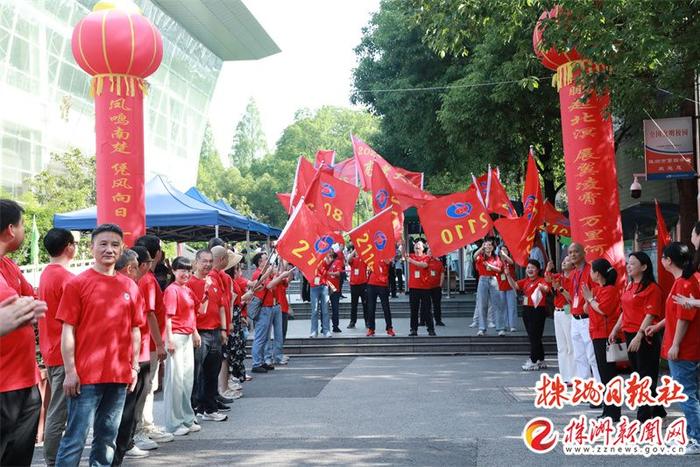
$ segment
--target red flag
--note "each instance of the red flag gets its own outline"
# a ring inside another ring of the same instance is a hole
[[[334,239],[328,232],[328,228],[322,224],[304,202],[300,202],[295,208],[276,243],[276,250],[281,257],[298,268],[311,283],[318,265],[325,255],[331,250]]]
[[[443,196],[427,202],[418,208],[418,214],[433,256],[442,256],[487,235],[493,226],[492,220],[481,203],[474,189]]]
[[[533,154],[532,148],[530,148],[527,165],[526,174],[522,198],[524,214],[527,218],[543,219],[542,195],[539,178],[539,174]],[[542,223],[541,221],[537,223],[538,228]]]
[[[394,236],[397,241],[401,241],[403,234],[403,229],[404,215],[402,207],[394,193],[393,188],[387,179],[384,173],[375,162],[372,171],[372,179],[371,183],[372,189],[372,203],[375,214],[379,213],[390,207],[393,214]]]
[[[415,185],[422,190],[424,187],[424,172],[415,172],[409,171],[400,167],[394,167],[395,170],[405,176],[407,180]]]
[[[517,214],[509,198],[505,189],[500,181],[497,170],[490,169],[490,171],[478,178],[473,178],[474,182],[472,186],[478,186],[480,195],[489,213],[494,213],[509,218],[516,218]],[[490,181],[488,177],[490,173]]]
[[[352,217],[359,192],[359,188],[351,184],[338,179],[323,171],[317,171],[304,197],[307,204],[331,230],[342,230],[347,231],[352,228]]]
[[[392,235],[393,227],[393,210],[389,207],[369,220],[352,230],[348,234],[359,256],[367,265],[371,270],[375,261],[381,261],[393,259],[396,253],[395,241]]]
[[[663,250],[671,243],[670,235],[666,227],[665,223],[658,200],[655,200],[655,205],[657,221],[657,259],[658,283],[662,290],[664,301],[670,292],[674,282],[674,277],[670,272],[666,271],[662,264],[661,259],[663,254]]]
[[[276,193],[276,195],[279,201],[287,213],[289,213],[291,209],[291,194],[289,193]]]
[[[300,156],[298,162],[293,186],[291,196],[290,213],[307,191],[308,187],[316,173],[316,171],[313,166],[304,156]]]
[[[544,212],[544,220],[546,225],[545,230],[549,233],[565,237],[571,237],[570,222],[568,218],[564,214],[560,212],[547,200],[543,204]]]
[[[333,173],[335,177],[344,181],[352,184],[357,186],[357,169],[356,164],[354,158],[350,158],[333,166]]]
[[[335,156],[336,154],[334,150],[318,150],[315,156],[314,168],[317,169],[325,165],[325,167],[330,168],[334,166],[335,160]]]

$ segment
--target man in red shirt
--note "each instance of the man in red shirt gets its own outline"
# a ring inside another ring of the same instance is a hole
[[[424,252],[425,246],[423,241],[419,240],[414,243],[414,253],[408,256],[407,260],[410,265],[409,270],[409,292],[411,313],[410,318],[410,331],[409,336],[417,336],[417,331],[420,311],[420,320],[426,324],[429,336],[435,336],[433,317],[430,308],[430,288],[426,280],[429,272],[428,267],[428,262],[429,258]]]
[[[23,210],[15,201],[0,199],[0,303],[11,297],[18,296],[22,297],[15,300],[14,306],[25,311],[16,315],[6,327],[6,333],[0,337],[0,465],[31,465],[39,419],[41,399],[37,386],[39,374],[35,356],[35,338],[32,324],[46,312],[46,303],[33,300],[34,290],[22,275],[17,265],[5,255],[20,248],[24,238]]]
[[[329,252],[332,261],[327,271],[330,295],[331,311],[332,333],[338,333],[342,332],[339,326],[339,306],[341,295],[341,289],[342,285],[341,276],[344,273],[345,267],[344,259],[342,259],[334,252]]]
[[[202,413],[202,419],[208,421],[224,421],[228,417],[219,411],[227,411],[231,408],[217,400],[218,390],[218,378],[222,359],[221,350],[228,337],[225,308],[226,296],[217,271],[212,270],[213,256],[211,251],[206,249],[197,251],[195,258],[194,271],[187,284],[199,302],[204,302],[207,296],[208,300],[205,314],[197,314],[197,331],[201,339],[201,346],[195,349],[194,389],[192,399],[192,405],[196,412]]]
[[[50,390],[50,402],[47,411],[44,435],[44,457],[47,465],[51,466],[55,464],[57,450],[66,424],[67,412],[67,407],[63,389],[63,383],[65,374],[61,352],[61,343],[62,323],[56,319],[56,315],[65,284],[75,276],[67,268],[77,252],[74,238],[69,230],[53,228],[48,231],[43,239],[43,244],[50,257],[50,264],[45,268],[40,277],[39,294],[40,299],[46,302],[48,307],[46,317],[38,320],[40,349],[47,371]]]
[[[93,429],[94,435],[90,457],[90,464],[109,465],[113,459],[117,433],[128,388],[133,391],[140,370],[139,355],[141,338],[139,328],[143,323],[143,307],[138,298],[140,294],[137,286],[131,279],[115,272],[115,264],[123,249],[123,232],[115,224],[101,224],[91,234],[91,249],[96,264],[69,281],[65,286],[56,318],[63,322],[61,346],[65,370],[64,388],[68,405],[67,426],[55,460],[57,465],[78,465],[85,445],[90,423],[94,420]]]
[[[429,246],[427,253],[429,257],[428,264],[428,270],[426,280],[429,287],[432,307],[435,320],[435,325],[440,326],[446,326],[442,321],[441,309],[442,289],[444,278],[444,266],[442,261],[440,258],[432,256]]]
[[[351,311],[350,321],[348,328],[355,328],[357,317],[357,313],[358,301],[361,300],[362,304],[364,322],[366,327],[368,323],[367,316],[367,285],[368,279],[366,263],[359,257],[356,250],[352,246],[348,258],[348,263],[350,267]]]
[[[373,263],[372,268],[369,274],[367,293],[368,297],[367,326],[368,327],[367,336],[375,336],[375,322],[376,300],[379,296],[385,318],[386,332],[389,336],[396,336],[393,328],[389,300],[388,273],[388,262],[392,260],[388,260],[385,262],[377,261]]]

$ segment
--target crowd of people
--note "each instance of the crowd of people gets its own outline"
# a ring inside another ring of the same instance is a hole
[[[200,421],[225,421],[232,402],[242,396],[242,384],[253,378],[245,373],[247,319],[255,321],[255,338],[253,342],[253,372],[267,372],[288,362],[282,351],[286,327],[286,289],[291,269],[283,263],[274,267],[263,252],[252,258],[257,268],[250,280],[243,277],[240,263],[242,256],[229,249],[223,240],[215,238],[191,260],[180,255],[166,268],[171,280],[159,281],[155,273],[165,262],[159,238],[150,234],[139,238],[131,248],[125,248],[122,229],[112,224],[99,225],[91,234],[90,246],[95,265],[76,276],[68,270],[76,252],[76,241],[69,230],[53,228],[44,235],[43,244],[51,259],[41,275],[38,290],[31,286],[8,254],[18,250],[24,240],[23,209],[13,200],[0,200],[0,369],[0,465],[30,465],[32,460],[42,404],[36,355],[35,324],[49,385],[44,437],[44,457],[47,465],[77,466],[92,428],[90,465],[121,465],[125,457],[144,457],[159,444],[201,430]],[[158,387],[161,364],[163,372],[164,429],[156,426],[153,416],[153,396]]]

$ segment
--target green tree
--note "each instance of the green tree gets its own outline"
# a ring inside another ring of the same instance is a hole
[[[250,98],[243,115],[236,127],[229,159],[232,166],[237,167],[242,170],[247,169],[256,160],[267,154],[268,150],[266,139],[262,126],[260,114],[254,99]]]

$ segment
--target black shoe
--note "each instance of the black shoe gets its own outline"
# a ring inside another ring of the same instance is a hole
[[[251,371],[254,373],[266,373],[269,371],[263,366],[259,366],[257,367],[253,367]]]
[[[436,334],[434,330],[429,330],[428,333],[429,336],[436,336]]]
[[[195,415],[200,415],[204,413],[204,410],[199,406],[197,406],[193,408]]]
[[[347,297],[341,294],[340,298],[344,299]]]
[[[220,402],[224,404],[230,404],[234,402],[234,399],[223,397],[225,396],[218,395],[216,398],[217,402]]]
[[[391,298],[398,298],[398,295],[394,294],[395,295],[391,295]]]
[[[355,323],[350,323],[347,327],[347,329],[354,329],[355,327]]]
[[[230,411],[231,409],[231,407],[219,401],[217,401],[217,411],[222,412]]]
[[[338,327],[336,326],[335,328],[334,326],[332,332],[337,333],[342,333],[342,330]]]
[[[266,364],[264,364],[260,366],[268,371],[274,370],[276,368],[273,365],[265,363]]]
[[[445,324],[441,321],[437,321],[435,324],[438,326],[445,326]]]
[[[410,336],[415,336],[419,335],[416,333],[418,332],[414,330],[412,331],[407,335]]]
[[[590,403],[589,406],[590,409],[599,409],[603,407],[603,405],[601,404],[595,405],[592,403]]]

